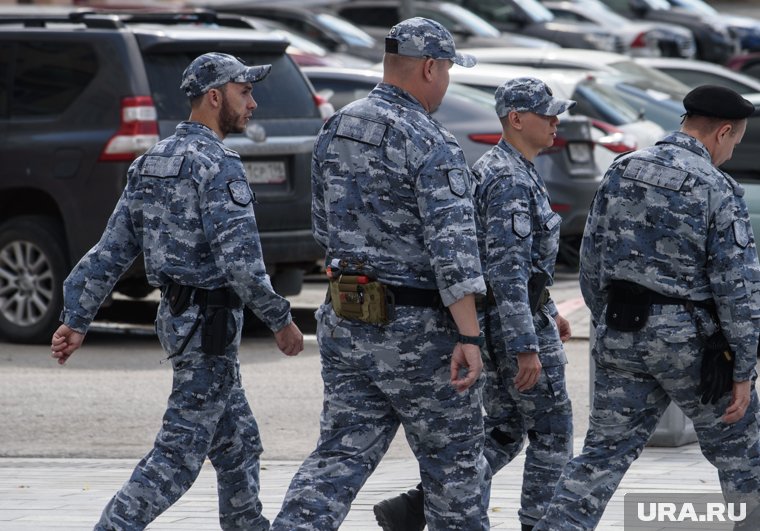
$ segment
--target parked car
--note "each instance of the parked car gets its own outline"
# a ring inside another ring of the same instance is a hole
[[[285,295],[300,292],[302,276],[324,254],[311,235],[310,202],[310,156],[315,136],[324,121],[315,92],[285,51],[289,43],[281,37],[248,29],[222,28],[211,14],[70,14],[0,15],[0,70],[7,78],[0,85],[0,154],[0,335],[10,341],[48,341],[61,311],[62,282],[73,265],[99,238],[124,185],[127,168],[134,158],[160,139],[173,133],[177,123],[190,116],[189,102],[179,88],[182,71],[194,57],[210,50],[233,53],[251,64],[272,63],[271,75],[256,86],[255,96],[259,106],[245,135],[230,135],[225,143],[240,154],[258,201],[255,207],[265,260],[275,288]],[[145,280],[139,259],[115,289],[131,297],[145,297],[152,289]]]
[[[606,5],[596,2],[576,3],[578,2],[562,1],[543,2],[544,6],[552,12],[556,20],[578,23],[593,23],[604,27],[615,28],[625,40],[626,46],[630,49],[629,53],[633,56],[652,57],[666,56],[670,57],[693,58],[696,53],[696,43],[690,30],[680,26],[658,22],[631,21],[610,10]]]
[[[295,31],[316,42],[330,51],[355,55],[374,62],[381,62],[384,51],[383,44],[349,21],[336,15],[323,0],[306,0],[294,2],[289,0],[245,2],[241,0],[186,0],[191,5],[206,7],[221,13],[231,13],[256,17],[277,22]]]
[[[729,58],[725,65],[729,69],[736,71],[756,79],[760,79],[760,52],[752,52],[750,53],[738,54]]]
[[[489,22],[502,31],[526,35],[552,41],[563,47],[604,50],[622,53],[627,51],[624,43],[614,28],[605,28],[592,24],[573,24],[556,21],[553,15],[536,0],[446,0],[468,9]]]
[[[703,84],[715,84],[725,86],[743,94],[747,94],[760,92],[760,80],[748,76],[716,64],[702,61],[677,59],[673,58],[637,58],[637,62],[650,68],[654,68],[678,80],[690,88]]]
[[[578,248],[589,206],[601,178],[600,171],[595,163],[591,128],[587,118],[569,116],[565,114],[561,118],[554,145],[540,154],[535,161],[536,168],[546,182],[552,202],[552,208],[562,216],[560,251],[560,261],[576,268],[578,261]],[[447,127],[457,138],[465,153],[468,164],[472,164],[501,138],[501,127],[494,108],[493,91],[488,93],[451,82],[440,108],[432,115]],[[304,68],[303,70],[320,93],[331,96],[330,100],[337,109],[365,95],[382,79],[382,74],[372,70],[357,70],[326,68]]]
[[[477,15],[462,7],[452,3],[414,1],[414,14],[437,21],[449,30],[455,38],[457,48],[474,47],[500,47],[505,46],[547,48],[557,48],[558,45],[547,40],[515,34],[502,32]],[[357,25],[379,40],[384,39],[390,28],[402,20],[400,0],[352,0],[352,1],[336,3],[332,7],[337,14]]]
[[[725,23],[713,17],[672,7],[667,0],[599,0],[614,11],[631,20],[637,19],[664,22],[680,25],[691,30],[695,38],[697,46],[697,58],[721,64],[740,50],[740,44],[737,38],[731,34]],[[583,2],[588,2],[594,0],[575,0]]]
[[[752,17],[723,14],[710,5],[701,0],[668,0],[671,6],[693,13],[698,13],[714,20],[719,20],[727,26],[729,31],[739,40],[741,48],[748,51],[756,51],[760,50],[760,22]]]

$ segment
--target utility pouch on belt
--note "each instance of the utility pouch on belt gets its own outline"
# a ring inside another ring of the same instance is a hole
[[[329,283],[330,297],[336,315],[348,319],[361,321],[374,324],[383,324],[388,322],[390,313],[392,313],[393,305],[392,297],[383,284],[378,281],[372,280],[365,275],[350,275],[344,274],[335,279],[330,279]]]
[[[606,312],[606,322],[608,327],[615,330],[628,332],[640,330],[646,325],[652,302],[652,291],[634,283],[626,281],[613,280],[610,287]]]
[[[201,347],[204,353],[214,356],[218,356],[223,355],[227,344],[227,336],[228,330],[227,325],[230,313],[229,308],[213,306],[207,308],[205,321],[202,330],[202,340]]]
[[[541,272],[531,276],[527,283],[528,296],[531,315],[535,315],[541,305],[546,303],[549,298],[549,293],[546,287],[550,277],[547,273]]]
[[[168,301],[170,312],[175,317],[184,313],[191,304],[194,287],[183,285],[172,282],[167,287],[164,295]]]

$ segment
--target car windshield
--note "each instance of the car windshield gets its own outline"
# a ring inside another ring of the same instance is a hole
[[[632,84],[646,90],[657,90],[677,95],[685,94],[690,88],[673,77],[656,69],[641,65],[633,61],[627,60],[622,60],[609,65],[628,77],[635,80]]]
[[[695,12],[710,16],[715,16],[719,14],[714,8],[700,0],[668,0],[671,5]]]
[[[605,6],[594,2],[584,2],[580,4],[579,12],[584,15],[590,18],[596,23],[605,25],[611,28],[627,26],[630,22],[629,20],[616,13]]]
[[[294,63],[284,54],[254,53],[231,50],[227,52],[239,57],[244,63],[251,65],[262,64],[272,64],[271,72],[264,80],[254,85],[253,94],[258,106],[254,114],[254,119],[277,119],[310,118],[319,116],[318,110],[313,101],[309,87]],[[154,102],[160,120],[182,121],[190,115],[190,102],[179,87],[183,71],[191,61],[200,54],[201,50],[176,53],[159,53],[145,55],[146,68]]]
[[[638,0],[640,3],[653,10],[670,10],[672,5],[666,0]]]
[[[474,13],[460,6],[453,4],[443,2],[438,7],[443,14],[447,15],[469,30],[475,35],[485,37],[498,37],[501,33],[498,29]],[[432,19],[432,16],[427,17]],[[422,12],[421,8],[419,11]]]
[[[482,90],[453,82],[449,84],[446,94],[468,99],[470,101],[488,110],[495,112],[495,102],[492,95],[487,93]]]
[[[554,15],[545,7],[535,0],[513,0],[531,19],[534,23],[547,22],[554,20]]]
[[[594,118],[600,119],[617,126],[635,122],[641,118],[641,113],[634,108],[619,96],[615,87],[599,83],[591,77],[579,82],[571,98],[577,102],[576,106],[571,109],[571,114],[585,115]]]
[[[357,46],[371,48],[375,46],[376,42],[371,36],[356,26],[347,21],[327,13],[320,13],[315,16],[318,20],[331,30],[341,35],[347,43],[353,46]]]

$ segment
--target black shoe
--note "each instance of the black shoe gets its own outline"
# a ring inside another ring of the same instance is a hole
[[[423,491],[419,488],[415,488],[398,496],[384,500],[375,505],[373,509],[376,519],[380,527],[385,531],[423,531],[426,525],[424,510],[424,496]]]
[[[522,523],[521,526],[521,531],[532,531],[534,527],[534,526]]]

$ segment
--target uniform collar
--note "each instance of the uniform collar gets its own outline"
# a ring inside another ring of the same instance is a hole
[[[209,127],[199,122],[191,121],[183,121],[176,126],[176,135],[184,135],[193,134],[205,136],[217,141],[221,141],[220,140],[216,133]]]
[[[535,165],[529,160],[518,150],[502,137],[496,146],[507,154],[517,159],[523,163],[529,174],[538,187],[545,193],[548,193],[543,180],[535,168]]]
[[[399,103],[405,106],[428,115],[428,112],[417,99],[408,92],[396,86],[387,83],[381,82],[369,94],[370,97],[375,96],[395,103]]]
[[[672,144],[688,150],[712,163],[712,157],[707,149],[702,142],[691,136],[691,135],[678,131],[669,134],[655,144],[657,145],[664,144]]]

